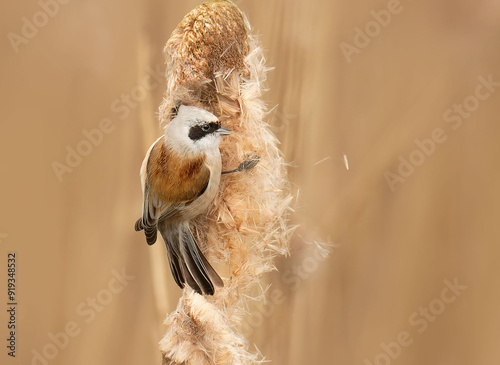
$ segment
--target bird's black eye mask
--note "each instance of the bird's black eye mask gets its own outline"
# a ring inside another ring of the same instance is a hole
[[[216,131],[221,127],[221,123],[219,122],[208,122],[210,123],[200,124],[196,125],[190,128],[189,133],[189,138],[194,141],[195,141],[199,140],[205,136],[215,132]]]

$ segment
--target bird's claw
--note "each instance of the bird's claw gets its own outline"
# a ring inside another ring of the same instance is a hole
[[[237,172],[239,172],[251,169],[257,165],[260,160],[260,156],[258,155],[250,155],[246,160],[241,163],[240,164],[236,169],[228,171],[224,171],[221,173],[222,175]]]
[[[240,171],[248,170],[253,168],[254,167],[258,164],[260,160],[260,156],[258,155],[252,155],[250,156],[238,166],[237,170]]]

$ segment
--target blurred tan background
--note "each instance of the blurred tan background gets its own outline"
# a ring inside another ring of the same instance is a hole
[[[271,297],[265,305],[254,305],[243,329],[249,340],[272,364],[456,364],[496,364],[500,362],[500,228],[499,219],[500,5],[495,0],[425,1],[352,1],[347,0],[237,1],[260,37],[272,70],[265,99],[273,109],[268,119],[281,142],[298,199],[294,222],[301,225],[292,243],[292,256],[277,261],[278,271],[266,276]],[[160,325],[166,313],[174,310],[180,294],[168,272],[161,243],[149,248],[132,227],[142,208],[138,170],[148,145],[158,137],[157,110],[165,87],[162,48],[176,25],[199,1],[72,1],[65,3],[27,1],[2,3],[1,50],[0,199],[1,364],[161,364],[157,343],[166,329]],[[17,251],[17,358],[7,356],[7,252]],[[81,158],[71,157],[73,166],[62,170],[69,147],[87,155]],[[315,247],[315,240],[330,250],[327,259]]]

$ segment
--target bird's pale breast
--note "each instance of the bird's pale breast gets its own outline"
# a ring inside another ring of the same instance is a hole
[[[147,176],[150,189],[162,200],[174,204],[191,201],[196,198],[207,185],[210,178],[210,171],[205,164],[206,156],[205,154],[182,156],[166,146],[161,138],[153,147],[150,154],[147,169]]]

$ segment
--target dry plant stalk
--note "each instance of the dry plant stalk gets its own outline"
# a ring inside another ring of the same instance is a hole
[[[237,327],[245,313],[244,306],[251,289],[256,287],[262,274],[274,268],[272,260],[277,255],[287,254],[292,229],[289,225],[288,218],[292,201],[283,158],[277,147],[278,141],[263,120],[266,114],[261,97],[267,70],[262,51],[257,42],[250,34],[250,24],[235,4],[227,0],[215,0],[203,4],[188,13],[174,31],[165,48],[167,56],[167,89],[160,107],[160,119],[165,125],[171,118],[170,113],[177,101],[209,110],[221,120],[222,124],[233,130],[233,134],[222,141],[220,147],[224,170],[231,170],[250,155],[260,155],[260,162],[254,169],[240,173],[223,175],[219,193],[210,212],[196,221],[192,228],[202,249],[224,279],[224,288],[217,288],[214,296],[200,296],[189,288],[185,288],[176,311],[170,314],[164,323],[169,327],[160,344],[164,364],[251,364],[259,362],[259,355],[248,353],[246,339],[238,333]],[[230,270],[224,274],[224,267],[216,264],[223,262]]]

